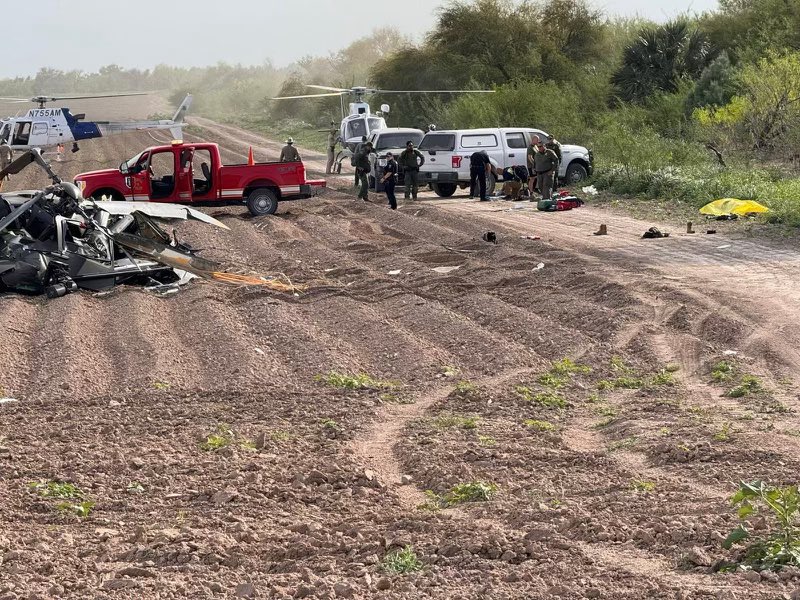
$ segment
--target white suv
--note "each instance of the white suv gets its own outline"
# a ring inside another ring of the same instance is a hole
[[[408,141],[412,141],[416,149],[425,134],[422,130],[410,128],[385,128],[372,133],[367,139],[373,143],[373,151],[370,155],[371,170],[369,178],[369,187],[379,192],[383,191],[383,185],[379,182],[383,175],[383,169],[387,164],[386,153],[391,152],[397,160],[400,153],[405,150]],[[398,173],[397,186],[403,186],[403,173],[401,168]]]
[[[470,181],[470,157],[475,151],[485,150],[495,166],[501,169],[520,165],[527,166],[527,149],[533,136],[537,136],[546,141],[548,134],[538,129],[526,128],[499,128],[491,129],[449,130],[427,132],[418,147],[427,160],[420,170],[420,184],[430,184],[434,192],[441,197],[451,197],[458,187],[466,188]],[[593,171],[593,155],[591,151],[581,146],[561,144],[562,158],[557,177],[568,184],[574,184],[590,176]]]

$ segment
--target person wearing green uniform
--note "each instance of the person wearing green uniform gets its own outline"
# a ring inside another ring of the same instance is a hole
[[[546,148],[543,142],[539,140],[534,157],[534,169],[536,173],[538,187],[542,196],[542,200],[540,204],[547,204],[551,203],[553,185],[554,171],[558,164],[558,158],[553,150]]]
[[[562,161],[562,156],[561,145],[551,133],[547,138],[548,140],[545,147],[553,151],[556,155],[558,159],[558,162],[555,167],[553,181],[553,193],[557,189],[558,183],[558,174],[560,170],[560,165]]]
[[[411,196],[416,201],[418,193],[419,169],[425,162],[425,158],[419,151],[415,149],[412,141],[407,141],[405,150],[399,156],[397,161],[400,169],[404,172],[404,198],[408,200]]]
[[[368,174],[371,168],[369,156],[372,151],[372,142],[367,142],[362,145],[354,156],[354,165],[356,169],[356,175],[360,184],[358,198],[368,202],[368,189],[369,191]]]
[[[301,162],[301,159],[299,153],[293,144],[293,138],[289,137],[286,141],[286,145],[282,148],[280,156],[280,162]]]
[[[339,130],[336,126],[335,121],[331,121],[327,139],[327,159],[326,174],[331,174],[333,170],[333,166],[335,158],[335,151],[336,145],[340,138]]]

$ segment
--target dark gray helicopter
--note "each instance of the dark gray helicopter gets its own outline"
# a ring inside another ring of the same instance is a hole
[[[0,291],[12,290],[32,294],[44,293],[53,298],[82,289],[98,291],[106,290],[120,283],[141,283],[155,286],[173,286],[195,276],[218,280],[221,270],[218,264],[198,257],[190,246],[180,242],[161,227],[160,222],[193,219],[225,229],[229,227],[212,217],[186,206],[137,202],[100,202],[83,199],[80,190],[73,183],[61,181],[43,158],[39,149],[32,149],[25,152],[0,173],[0,179],[7,174],[16,174],[34,162],[45,172],[53,183],[39,191],[0,194]]]

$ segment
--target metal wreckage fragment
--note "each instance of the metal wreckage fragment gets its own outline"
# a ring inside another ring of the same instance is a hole
[[[197,277],[238,285],[256,285],[287,292],[297,292],[296,287],[271,278],[226,273],[218,263],[198,257],[190,246],[180,242],[161,227],[159,222],[193,219],[224,229],[229,228],[216,219],[187,206],[138,202],[99,202],[83,199],[80,191],[74,184],[61,181],[42,157],[39,149],[33,149],[24,153],[1,172],[0,176],[18,173],[33,162],[45,171],[53,183],[40,191],[0,194],[0,292],[8,290],[34,294],[44,293],[52,299],[80,289],[103,291],[122,283],[138,283],[159,292],[174,291],[178,285]]]

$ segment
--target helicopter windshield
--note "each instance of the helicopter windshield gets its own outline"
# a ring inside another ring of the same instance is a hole
[[[387,127],[386,126],[384,119],[379,117],[366,117],[350,120],[347,124],[346,132],[347,134],[346,139],[359,139],[363,136],[367,136],[373,131]]]

